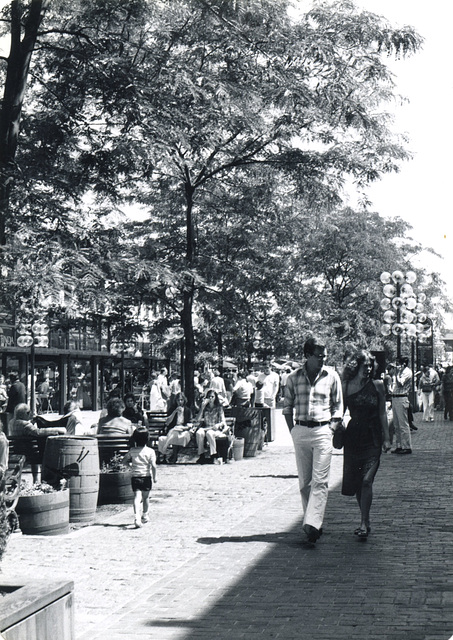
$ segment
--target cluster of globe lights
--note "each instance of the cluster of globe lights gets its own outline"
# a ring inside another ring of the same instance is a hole
[[[422,343],[431,336],[431,326],[425,326],[429,319],[424,310],[423,304],[426,299],[426,295],[420,292],[417,297],[412,286],[416,280],[416,274],[410,270],[405,274],[401,271],[395,271],[391,274],[387,271],[381,274],[380,279],[384,286],[383,291],[385,297],[381,300],[380,304],[383,314],[384,323],[381,327],[381,334],[386,337],[392,335],[406,337],[411,340],[419,339]]]

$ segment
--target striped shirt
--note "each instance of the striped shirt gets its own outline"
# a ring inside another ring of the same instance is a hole
[[[310,381],[305,366],[298,369],[289,375],[286,384],[284,402],[283,415],[292,415],[296,420],[307,421],[327,422],[333,419],[341,419],[343,414],[343,404],[341,382],[339,376],[333,368],[323,366],[312,385]]]
[[[394,379],[394,383],[392,393],[395,395],[407,395],[411,392],[412,378],[412,372],[409,367],[405,367],[401,373],[397,373]]]

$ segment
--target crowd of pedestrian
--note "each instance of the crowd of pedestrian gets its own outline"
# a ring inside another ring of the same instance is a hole
[[[290,367],[286,367],[277,372],[276,367],[271,361],[265,361],[261,369],[237,370],[225,370],[222,374],[219,368],[208,368],[202,372],[195,370],[194,375],[195,398],[194,405],[196,410],[200,409],[202,402],[206,397],[207,391],[211,389],[215,391],[222,406],[267,407],[272,408],[276,407],[277,401],[283,398],[286,379],[292,369]],[[160,411],[174,408],[176,395],[181,391],[181,383],[178,375],[174,373],[169,376],[167,370],[164,366],[158,375],[155,371],[150,380],[149,411]],[[142,403],[147,405],[147,399],[142,395]]]
[[[136,528],[148,521],[149,493],[156,478],[156,464],[176,463],[179,450],[187,446],[194,435],[199,464],[213,463],[219,454],[218,449],[231,441],[232,436],[225,418],[225,408],[233,406],[244,408],[276,407],[278,399],[283,400],[283,413],[293,441],[303,512],[304,546],[313,547],[323,532],[323,519],[327,501],[329,474],[333,445],[344,449],[342,495],[355,496],[360,512],[360,522],[353,534],[365,541],[371,532],[371,511],[374,479],[378,471],[382,451],[404,456],[412,453],[412,431],[416,429],[411,401],[416,393],[417,409],[422,410],[424,422],[433,422],[435,408],[443,409],[445,419],[453,420],[453,366],[438,370],[426,363],[414,375],[405,356],[388,365],[384,374],[378,377],[375,358],[369,351],[360,349],[345,355],[342,372],[326,365],[327,349],[323,341],[310,337],[304,344],[304,365],[279,367],[279,374],[268,360],[259,372],[254,370],[221,373],[220,369],[210,369],[194,375],[195,403],[189,408],[178,374],[169,375],[165,366],[150,376],[146,411],[143,392],[139,400],[131,391],[121,397],[119,384],[112,388],[107,405],[93,431],[101,436],[130,436],[131,448],[123,462],[131,467]],[[66,427],[57,431],[35,426],[26,401],[25,385],[12,373],[7,383],[0,376],[0,403],[3,425],[13,435],[75,434],[79,420],[80,405],[71,399],[65,406]],[[158,437],[157,454],[147,445],[148,411],[166,414],[166,434]],[[33,464],[33,477],[37,476],[38,466]]]

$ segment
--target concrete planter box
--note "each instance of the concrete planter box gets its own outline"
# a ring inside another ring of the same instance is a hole
[[[73,583],[60,581],[50,582],[46,580],[21,582],[20,580],[10,581],[1,580],[0,589],[5,595],[0,595],[0,633],[3,640],[74,640]]]

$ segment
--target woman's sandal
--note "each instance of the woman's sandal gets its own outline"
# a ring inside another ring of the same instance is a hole
[[[371,527],[369,526],[367,526],[366,531],[360,527],[358,528],[354,531],[354,535],[358,536],[359,538],[366,539],[371,531]]]

